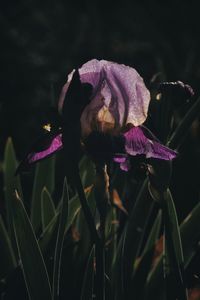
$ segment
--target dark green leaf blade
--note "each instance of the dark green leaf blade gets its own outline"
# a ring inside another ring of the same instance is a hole
[[[56,230],[56,229],[58,225],[59,221],[60,212],[59,212],[55,214],[55,215],[48,225],[47,225],[42,233],[39,238],[38,241],[40,248],[43,254],[47,251],[48,247],[50,247],[52,240],[53,242],[56,238],[57,231]]]
[[[153,226],[146,243],[145,246],[143,253],[143,255],[155,246],[155,244],[159,236],[160,229],[161,225],[162,215],[161,209],[158,213],[158,214],[154,222]]]
[[[28,293],[31,300],[41,300],[45,299],[49,300],[52,299],[50,284],[48,275],[44,260],[42,255],[37,241],[30,221],[23,205],[17,193],[16,192],[16,197],[13,202],[13,220],[14,228],[17,244],[18,249],[25,281],[27,288]]]
[[[200,239],[200,221],[199,223],[200,217],[200,203],[198,203],[188,215],[182,223],[180,227],[181,235],[182,239],[183,253],[185,262],[184,263],[186,269],[196,253],[196,249],[198,248],[198,244]]]
[[[196,252],[195,250],[200,239],[200,221],[199,223],[200,215],[200,203],[198,203],[185,219],[182,223],[180,227],[180,231],[181,235],[183,251],[184,259],[184,267],[186,270],[190,262],[194,256]],[[154,294],[155,288],[159,286],[160,288],[157,292],[158,296],[155,300],[159,299],[160,300],[160,294],[164,283],[162,279],[163,262],[163,258],[162,254],[159,260],[159,261],[155,267],[152,271],[148,279],[148,281],[146,287],[147,294],[151,297],[147,299],[151,299]]]
[[[50,194],[52,193],[54,189],[55,165],[55,157],[54,156],[50,157],[45,160],[38,162],[36,168],[34,182],[32,195],[31,210],[31,222],[36,233],[39,228],[40,227],[42,222],[41,217],[41,194],[44,187],[46,187]]]
[[[42,221],[42,225],[43,231],[46,227],[55,216],[56,215],[56,211],[55,206],[52,199],[50,194],[46,187],[44,187],[42,191],[41,198],[41,211],[42,217],[41,215]]]
[[[52,290],[54,300],[59,298],[59,293],[60,273],[62,255],[62,251],[64,238],[65,231],[68,215],[68,205],[69,199],[67,182],[65,178],[64,182],[62,198],[62,207],[60,217],[58,232],[55,250],[54,261],[53,280],[53,286]]]
[[[79,236],[79,240],[76,248],[74,251],[74,255],[76,263],[75,264],[78,270],[78,267],[86,261],[91,250],[92,243],[90,233],[82,208],[81,207],[76,216],[76,218],[74,224],[74,228],[78,234]],[[88,188],[86,193],[85,194],[92,216],[95,216],[96,209],[96,205],[94,196],[94,189],[90,188]]]
[[[168,188],[163,194],[163,207],[165,219],[165,236],[164,234],[165,242],[165,247],[164,249],[166,258],[167,266],[166,268],[164,264],[164,273],[166,280],[167,288],[166,292],[171,294],[173,288],[174,296],[178,298],[187,300],[187,292],[184,280],[184,264],[183,253],[178,221],[175,207],[173,198]],[[174,285],[174,280],[171,279],[174,278],[176,282]]]
[[[94,165],[91,160],[88,156],[83,156],[79,164],[80,175],[83,187],[85,188],[93,184],[94,183],[95,173],[95,169]]]
[[[129,291],[131,287],[131,279],[133,271],[133,267],[137,257],[140,250],[141,244],[143,238],[145,226],[149,216],[151,213],[152,202],[149,196],[148,189],[148,183],[146,179],[139,193],[135,204],[132,211],[129,215],[129,218],[120,239],[118,246],[116,257],[113,262],[114,267],[113,271],[114,275],[114,283],[116,287],[116,299],[121,299],[126,298]]]
[[[132,280],[132,291],[131,293],[138,299],[143,299],[145,294],[144,285],[146,281],[153,261],[153,257],[155,248],[155,244],[159,236],[160,229],[161,223],[161,217],[162,215],[160,210],[154,222],[148,238],[143,251],[142,256],[137,259]]]
[[[1,278],[4,277],[10,273],[16,266],[16,262],[14,254],[10,240],[9,236],[6,229],[2,218],[0,214],[0,238],[1,252],[0,261],[1,265],[1,269],[0,274]]]
[[[15,192],[15,189],[17,189],[21,199],[23,199],[21,186],[20,179],[19,175],[15,176],[15,174],[17,166],[17,162],[12,140],[11,138],[8,138],[5,149],[4,158],[4,182],[5,198],[5,202],[7,217],[7,222],[8,232],[12,243],[13,243],[13,239],[12,232],[13,232],[11,219],[12,219],[11,213],[12,211],[12,199]]]
[[[86,268],[84,277],[83,282],[82,288],[81,295],[80,299],[83,300],[92,300],[93,298],[93,293],[94,275],[94,259],[95,247],[93,246],[89,256]]]
[[[197,205],[189,215],[180,226],[180,233],[177,227],[177,217],[174,211],[174,204],[172,203],[173,199],[171,197],[170,191],[166,191],[169,199],[167,206],[167,210],[169,210],[173,220],[169,219],[173,226],[172,234],[176,249],[175,250],[177,258],[181,268],[182,269],[186,267],[189,260],[193,255],[194,251],[193,252],[194,246],[199,240],[200,236],[199,232],[200,228],[199,220],[200,212],[200,205]],[[150,299],[155,296],[155,300],[159,299],[163,299],[164,280],[163,279],[163,254],[161,254],[160,258],[157,263],[155,267],[149,275],[148,280],[146,286],[146,294],[148,295],[147,299]],[[157,287],[157,296],[154,292]],[[182,241],[183,248],[181,245],[181,239]],[[183,252],[184,254],[184,262],[183,259]],[[196,233],[194,235],[194,228]],[[180,235],[182,236],[180,241]]]
[[[62,205],[61,201],[60,201],[57,208],[56,209],[56,213],[52,220],[51,221],[44,230],[39,238],[39,244],[42,251],[43,254],[47,249],[49,245],[52,240],[56,240],[56,233],[57,235],[56,229],[57,227],[60,214]],[[80,210],[80,206],[81,207],[78,195],[76,193],[76,195],[72,197],[69,201],[68,208],[69,212],[65,229],[66,234],[72,224],[74,222],[75,218]],[[85,189],[86,198],[88,198],[91,192],[92,188],[93,187],[89,187]]]

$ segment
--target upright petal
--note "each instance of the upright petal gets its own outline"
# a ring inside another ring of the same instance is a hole
[[[101,61],[104,62],[104,72],[107,84],[110,89],[112,97],[109,103],[107,102],[110,111],[114,116],[121,127],[129,123],[133,124],[135,126],[139,126],[146,120],[147,116],[148,108],[150,100],[150,94],[144,83],[142,77],[138,74],[136,70],[130,67],[120,64],[109,62]]]
[[[116,128],[120,128],[128,123],[138,126],[142,124],[146,120],[148,108],[150,100],[150,94],[144,83],[143,79],[140,76],[135,69],[124,65],[104,60],[100,60],[93,59],[86,63],[79,69],[80,79],[82,83],[89,83],[93,88],[89,103],[85,108],[81,116],[81,127],[83,136],[87,136],[94,128],[94,124],[97,119],[98,112],[104,107],[108,109],[114,120],[115,126]],[[63,102],[71,81],[74,70],[69,74],[67,83],[64,86],[59,101],[59,110],[63,106]]]
[[[83,113],[85,121],[86,119],[86,113],[90,112],[94,115],[99,107],[101,108],[104,104],[113,116],[116,124],[121,127],[129,123],[133,124],[135,126],[141,125],[146,120],[148,108],[150,100],[150,94],[144,83],[142,77],[138,74],[136,70],[130,67],[120,64],[103,60],[99,61],[97,60],[93,60],[83,65],[84,66],[79,70],[82,82],[88,82],[93,85],[93,95],[91,101]]]

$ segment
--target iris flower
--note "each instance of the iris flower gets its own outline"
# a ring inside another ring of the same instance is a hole
[[[60,127],[56,129],[51,129],[49,124],[46,127],[46,133],[27,155],[22,164],[29,165],[45,158],[62,149],[64,145],[70,144],[76,134],[78,135],[69,155],[73,155],[73,148],[77,145],[85,144],[87,149],[87,141],[95,133],[100,136],[107,135],[121,141],[121,147],[112,149],[112,159],[116,162],[120,164],[121,169],[127,171],[129,168],[129,156],[144,155],[148,158],[155,158],[165,160],[171,160],[176,157],[177,153],[161,144],[143,124],[147,117],[150,100],[150,92],[146,87],[142,78],[134,68],[120,64],[104,60],[100,60],[93,59],[84,64],[80,69],[74,70],[68,75],[68,79],[61,92],[58,104],[58,109],[62,119],[62,123]],[[86,89],[89,92],[85,93]]]

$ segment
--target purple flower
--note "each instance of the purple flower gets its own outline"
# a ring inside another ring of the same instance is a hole
[[[81,116],[81,124],[82,136],[85,137],[89,135],[93,130],[104,131],[110,131],[113,133],[119,132],[125,125],[130,123],[136,126],[143,124],[147,117],[148,108],[150,100],[150,94],[142,79],[135,69],[127,66],[103,60],[99,61],[94,59],[85,64],[79,69],[80,79],[82,83],[87,83],[91,84],[93,89],[90,102],[85,108]],[[61,111],[66,94],[73,76],[74,71],[68,75],[67,83],[64,86],[59,101],[59,110]]]
[[[123,137],[124,143],[124,151],[120,153],[112,153],[114,161],[118,162],[123,170],[128,170],[129,166],[128,155],[133,156],[143,154],[148,158],[152,157],[167,160],[171,160],[176,156],[176,152],[160,144],[152,134],[140,126],[146,121],[150,99],[150,94],[145,85],[143,80],[136,70],[130,67],[112,62],[94,59],[84,64],[76,73],[74,69],[68,76],[68,79],[62,90],[59,100],[58,108],[63,118],[63,123],[66,126],[66,115],[69,116],[71,112],[65,113],[68,108],[68,102],[65,102],[68,95],[72,89],[72,83],[77,73],[81,85],[89,84],[92,88],[90,96],[89,103],[80,110],[80,118],[81,138],[83,142],[94,132],[109,134],[116,137]],[[53,133],[51,132],[47,134],[44,147],[38,147],[27,156],[26,163],[30,164],[46,157],[63,148],[62,130],[66,130],[66,127],[62,129]],[[83,104],[75,103],[75,107],[78,105],[83,106]],[[69,131],[69,126],[67,126],[67,131]],[[78,99],[69,99],[73,101]],[[73,112],[71,117],[73,120]]]

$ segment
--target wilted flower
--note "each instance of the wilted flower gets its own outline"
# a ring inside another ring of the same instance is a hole
[[[133,156],[143,154],[148,158],[152,157],[167,160],[171,160],[176,156],[176,152],[160,144],[150,132],[142,126],[146,119],[150,100],[150,94],[145,85],[143,80],[136,70],[130,67],[112,62],[93,59],[82,66],[78,71],[73,71],[68,75],[68,79],[62,90],[58,105],[65,124],[65,128],[64,127],[57,130],[48,132],[48,137],[43,145],[40,143],[36,150],[28,154],[26,161],[29,164],[35,162],[44,158],[59,150],[63,147],[63,133],[67,126],[71,126],[71,123],[68,124],[65,119],[71,114],[72,120],[74,112],[70,112],[70,107],[66,99],[73,82],[76,72],[78,74],[81,85],[89,84],[91,88],[88,104],[84,106],[83,103],[75,103],[75,105],[82,105],[80,112],[80,120],[78,120],[81,132],[80,136],[83,142],[87,140],[93,132],[108,134],[116,138],[123,138],[123,145],[118,153],[117,149],[112,153],[113,159],[117,162],[119,162],[122,169],[128,170],[128,155]],[[69,99],[72,101],[77,99]],[[67,131],[71,130],[68,127]]]

